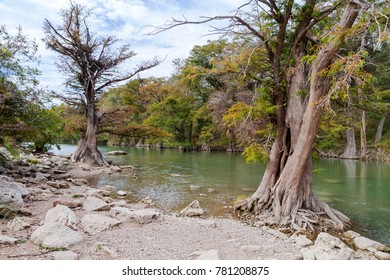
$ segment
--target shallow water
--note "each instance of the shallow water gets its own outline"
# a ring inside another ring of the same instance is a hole
[[[119,149],[127,151],[129,155],[119,156],[106,156],[116,165],[130,164],[136,167],[135,171],[122,172],[118,175],[104,176],[97,179],[97,185],[111,184],[120,189],[130,191],[138,198],[148,196],[165,210],[179,210],[195,199],[199,200],[202,207],[207,208],[212,215],[226,215],[223,206],[229,207],[236,200],[250,195],[255,191],[261,179],[265,166],[261,164],[246,164],[244,160],[239,154],[216,153],[183,152],[176,150],[166,150],[107,147],[100,147],[103,153]],[[321,199],[350,217],[354,223],[353,229],[369,237],[386,244],[390,246],[390,164],[371,162],[328,160],[317,160],[313,162],[314,176],[314,191]],[[71,154],[75,149],[74,145],[62,145],[62,150],[53,152],[60,154]]]

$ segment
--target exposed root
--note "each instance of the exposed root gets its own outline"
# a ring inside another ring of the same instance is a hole
[[[280,197],[274,196],[267,195],[254,198],[254,195],[250,198],[240,201],[235,205],[235,209],[240,216],[252,223],[256,221],[260,220],[266,225],[270,226],[287,227],[297,231],[307,231],[311,232],[320,231],[342,231],[352,223],[349,218],[340,212],[332,208],[327,204],[319,200],[312,194],[310,197],[310,203],[306,203],[307,205],[311,205],[310,209],[302,207],[303,203],[298,200],[293,204],[291,200],[284,200],[289,204],[287,208],[291,210],[287,215],[285,211],[285,205],[280,204]],[[265,197],[269,199],[265,204]]]

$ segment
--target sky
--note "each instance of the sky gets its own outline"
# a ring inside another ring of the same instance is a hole
[[[91,21],[90,30],[101,35],[114,35],[124,44],[130,44],[132,50],[137,54],[130,62],[125,64],[123,70],[131,70],[144,61],[158,57],[162,59],[167,57],[160,65],[142,74],[142,76],[166,77],[171,75],[174,71],[173,60],[178,58],[185,59],[194,45],[203,45],[209,40],[218,39],[218,36],[208,36],[210,25],[187,25],[175,28],[159,34],[151,36],[145,35],[153,30],[152,26],[161,26],[172,18],[180,18],[184,16],[190,20],[198,20],[200,16],[227,15],[242,4],[248,2],[247,0],[120,0],[73,0],[74,3],[78,3],[92,9],[96,17]],[[62,22],[59,14],[60,10],[69,7],[69,0],[0,0],[0,25],[5,25],[8,32],[13,33],[18,25],[22,26],[23,34],[28,35],[29,39],[35,39],[39,45],[38,54],[40,58],[40,63],[37,67],[42,73],[39,78],[41,86],[46,87],[50,90],[55,90],[63,87],[64,79],[57,69],[54,63],[59,60],[57,54],[50,50],[46,49],[42,41],[44,35],[42,26],[46,18],[56,26]]]

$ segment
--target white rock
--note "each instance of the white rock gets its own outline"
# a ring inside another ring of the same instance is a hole
[[[108,229],[121,223],[121,221],[116,219],[101,215],[95,214],[87,214],[81,219],[81,223],[80,225],[83,230],[87,233],[93,235]]]
[[[103,200],[93,196],[88,196],[85,200],[83,204],[83,209],[87,211],[105,211],[110,209],[110,205],[108,204],[104,201]]]
[[[348,260],[354,257],[354,251],[346,245],[338,238],[322,231],[318,236],[313,246],[308,248],[314,253],[316,260]]]
[[[19,217],[15,217],[14,219],[10,220],[7,224],[7,228],[10,230],[15,231],[19,231],[30,227],[31,225],[21,218]]]
[[[109,192],[105,190],[101,189],[100,189],[91,188],[87,190],[86,193],[87,196],[94,196],[100,198],[105,196],[109,196]]]
[[[313,245],[313,241],[312,241],[305,236],[301,235],[295,238],[295,244],[302,248],[305,247]]]
[[[117,195],[120,196],[126,196],[127,194],[127,192],[125,191],[117,191]]]
[[[113,207],[110,211],[110,215],[115,218],[123,222],[137,222],[141,224],[146,224],[152,222],[152,221],[157,219],[161,214],[158,210],[150,208],[140,209],[131,209],[123,207],[120,207],[116,206],[118,207]]]
[[[360,236],[360,234],[351,230],[349,230],[343,233],[344,238],[345,237],[351,239],[353,239]]]
[[[75,252],[71,251],[57,251],[52,254],[53,260],[76,260],[78,259],[78,255]]]
[[[316,258],[313,251],[309,249],[306,247],[307,248],[302,248],[301,251],[301,255],[302,253],[303,260],[315,260]]]
[[[3,188],[0,187],[0,208],[5,205],[9,205],[12,207],[22,207],[24,206],[24,202],[22,197],[21,194],[14,190],[13,189]]]
[[[180,211],[181,214],[187,216],[191,217],[196,216],[201,216],[205,214],[205,212],[200,206],[200,204],[198,200],[195,200],[186,207]]]
[[[369,251],[376,251],[374,250],[381,251],[386,251],[384,252],[390,251],[390,249],[384,245],[378,242],[362,236],[359,236],[354,238],[354,245],[359,249],[364,250],[368,250],[371,248],[373,248]]]
[[[14,181],[13,179],[7,176],[1,175],[0,176],[0,189],[12,190],[17,193],[18,193],[22,196],[25,196],[29,194],[29,193],[25,185]]]
[[[380,260],[390,260],[390,254],[388,253],[383,252],[379,251],[376,251],[374,254],[375,257]]]
[[[11,237],[3,235],[0,235],[0,244],[8,244],[6,245],[12,244],[10,245],[15,244],[18,240],[18,239]]]
[[[77,225],[76,227],[78,221],[76,215],[69,207],[60,204],[49,210],[46,214],[44,224],[58,224],[66,226],[73,229],[77,229]]]
[[[71,229],[68,227],[61,224],[49,223],[37,228],[31,235],[31,241],[36,244],[39,244],[46,248],[66,248],[73,244],[83,241],[83,235],[80,233]]]

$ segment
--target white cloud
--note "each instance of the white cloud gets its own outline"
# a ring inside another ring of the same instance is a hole
[[[90,26],[91,30],[102,35],[111,34],[122,40],[122,43],[129,43],[137,54],[129,64],[124,67],[131,69],[141,62],[157,56],[161,58],[168,57],[161,65],[143,74],[143,76],[168,76],[173,72],[172,60],[176,58],[186,58],[193,46],[206,43],[208,39],[216,39],[217,37],[204,36],[210,29],[208,25],[192,25],[183,26],[152,36],[144,36],[151,28],[146,25],[160,26],[173,17],[178,18],[184,16],[189,19],[196,20],[201,16],[224,15],[247,1],[243,0],[214,0],[210,1],[202,0],[168,0],[164,1],[158,0],[99,0],[95,1],[81,0],[73,0],[92,9],[96,15]],[[39,67],[42,72],[41,83],[54,90],[59,88],[64,79],[56,68],[55,63],[58,59],[57,55],[45,48],[41,40],[44,36],[42,27],[45,17],[56,25],[61,23],[59,11],[68,7],[70,1],[66,0],[3,0],[0,4],[0,16],[2,23],[6,25],[9,32],[13,30],[20,24],[30,39],[35,38],[40,45],[39,52],[42,61]]]

